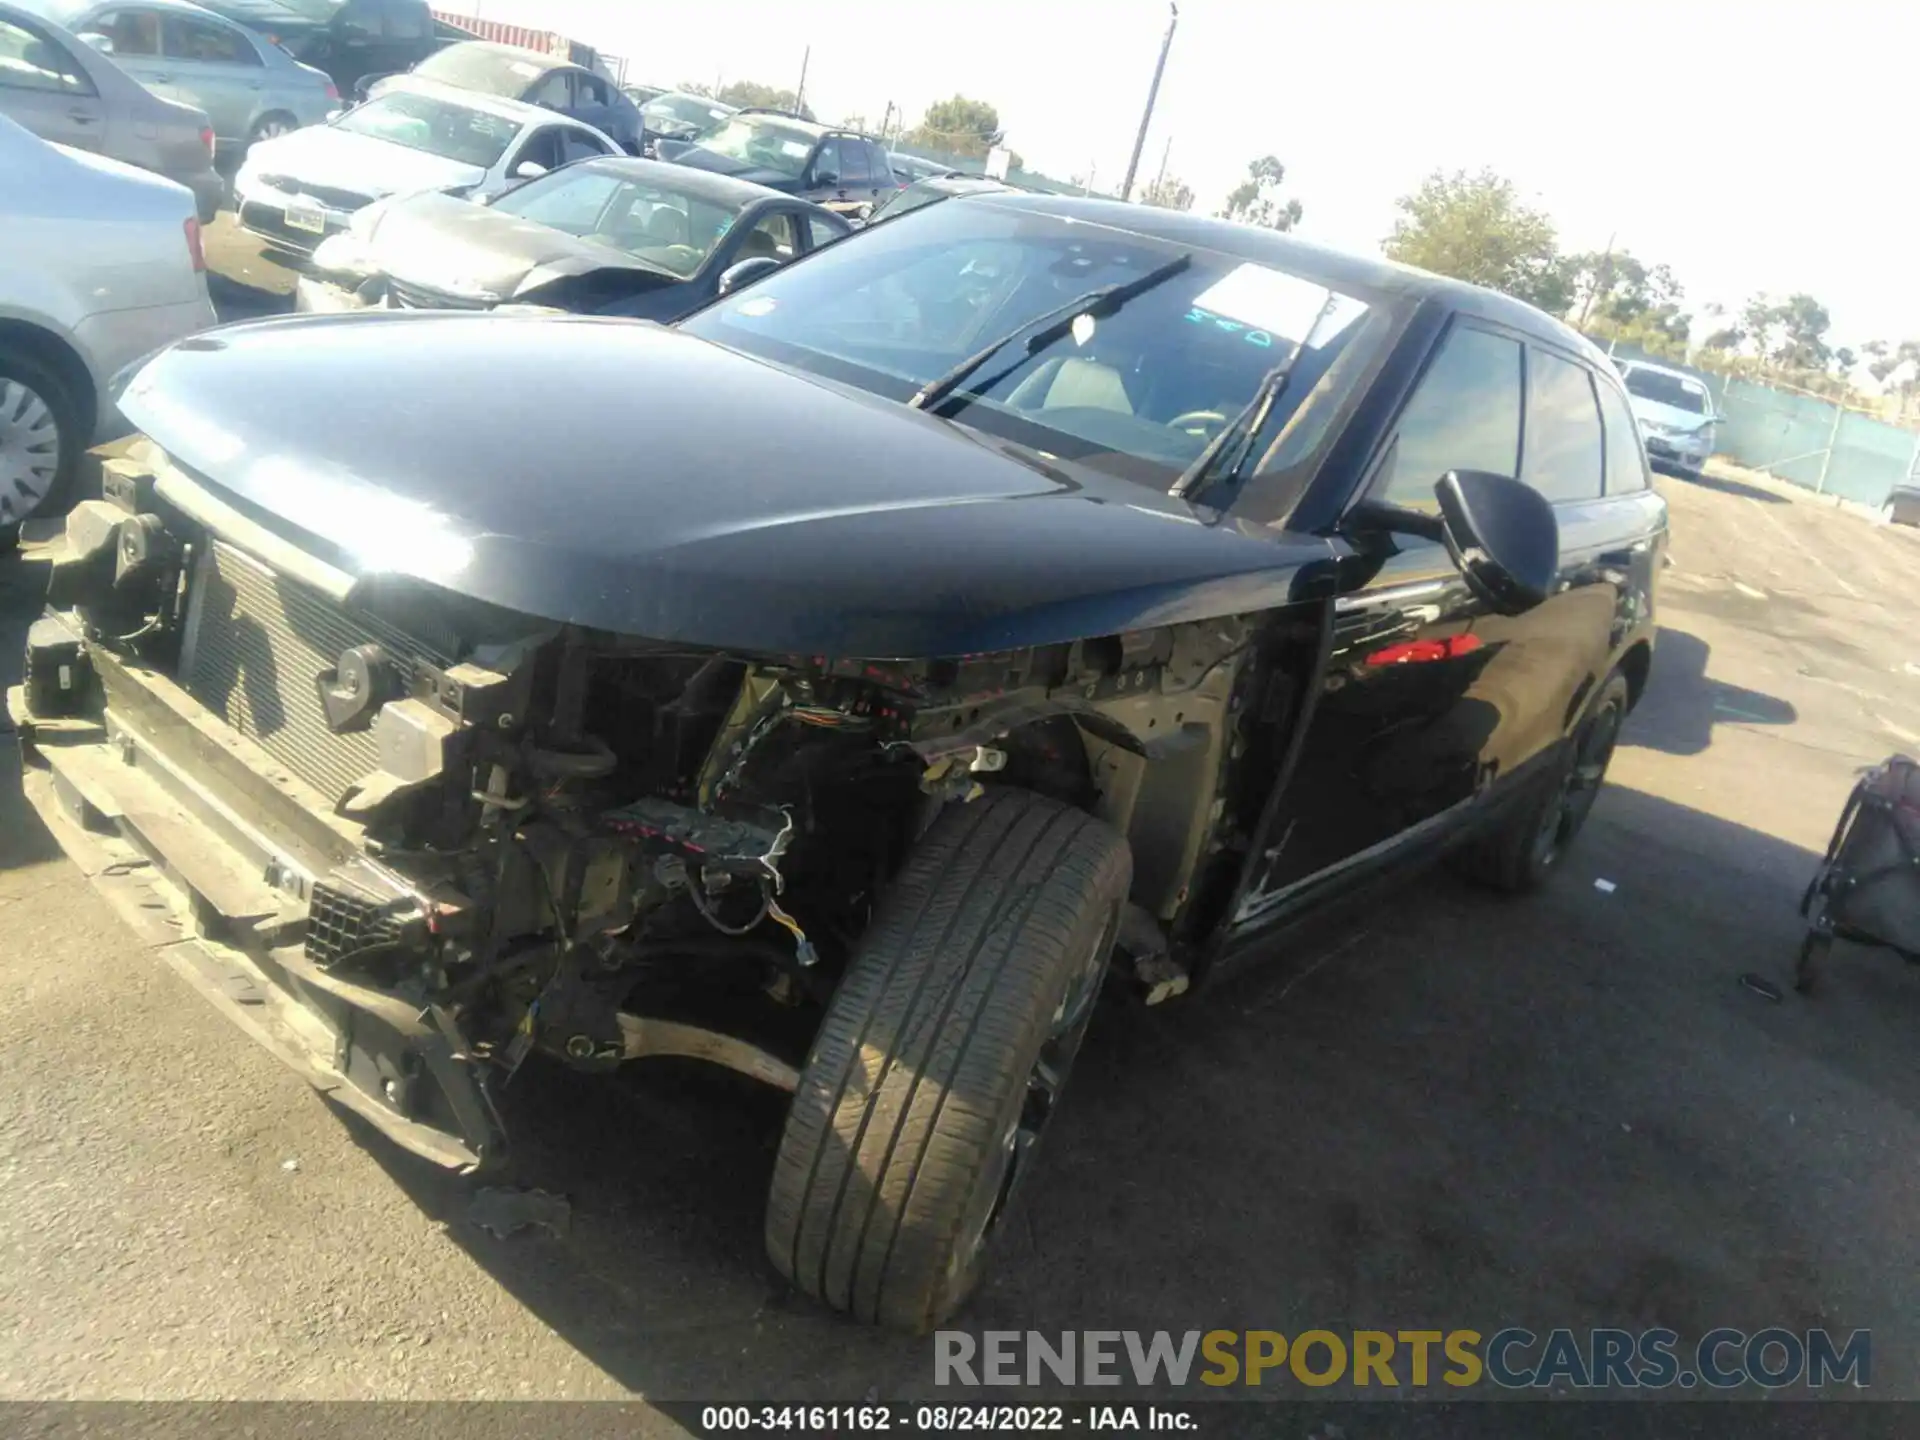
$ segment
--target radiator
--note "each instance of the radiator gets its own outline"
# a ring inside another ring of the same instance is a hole
[[[320,791],[336,799],[377,766],[377,748],[370,730],[336,734],[326,724],[317,686],[318,676],[334,667],[343,650],[368,643],[380,643],[409,690],[421,663],[446,668],[451,659],[418,640],[372,618],[347,612],[328,598],[295,581],[277,575],[244,553],[217,541],[202,552],[194,573],[180,683],[194,698]]]

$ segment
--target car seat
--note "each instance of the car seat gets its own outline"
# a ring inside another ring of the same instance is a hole
[[[1035,410],[1070,408],[1096,409],[1132,415],[1134,408],[1119,371],[1103,362],[1082,357],[1061,357],[1045,362],[1017,386],[1008,397],[1007,403],[1014,409]]]

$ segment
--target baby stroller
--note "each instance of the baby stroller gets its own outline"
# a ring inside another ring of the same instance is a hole
[[[1821,865],[1802,899],[1801,910],[1809,925],[1796,965],[1794,988],[1804,995],[1813,991],[1816,967],[1824,961],[1835,938],[1891,949],[1910,963],[1920,963],[1920,762],[1897,754],[1865,774],[1856,786],[1846,806]]]

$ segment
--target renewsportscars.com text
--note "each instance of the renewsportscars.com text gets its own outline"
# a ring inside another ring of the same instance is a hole
[[[1767,1387],[1845,1385],[1863,1389],[1871,1383],[1871,1331],[1853,1330],[1842,1337],[1826,1330],[1714,1328],[1689,1344],[1672,1329],[1555,1329],[1542,1333],[1512,1326],[1486,1334],[1476,1330],[1306,1330],[1290,1335],[1270,1330],[1039,1332],[1035,1331],[935,1332],[934,1381],[941,1386],[1103,1385],[1236,1387],[1349,1385],[1370,1388],[1498,1386],[1509,1389],[1730,1389],[1749,1384]]]

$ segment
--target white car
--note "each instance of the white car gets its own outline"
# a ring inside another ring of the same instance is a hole
[[[1629,362],[1619,367],[1650,460],[1697,479],[1707,458],[1714,453],[1718,418],[1710,391],[1697,376],[1643,362]]]
[[[184,185],[102,156],[49,144],[0,115],[0,526],[12,527],[38,510],[55,511],[65,500],[81,453],[118,419],[109,396],[110,381],[123,367],[184,336],[216,323],[207,288],[195,196]]]
[[[240,226],[283,248],[309,255],[325,236],[343,232],[354,212],[389,195],[439,191],[481,201],[575,159],[625,153],[613,139],[597,129],[536,106],[401,76],[380,94],[330,121],[252,146],[234,184]]]

